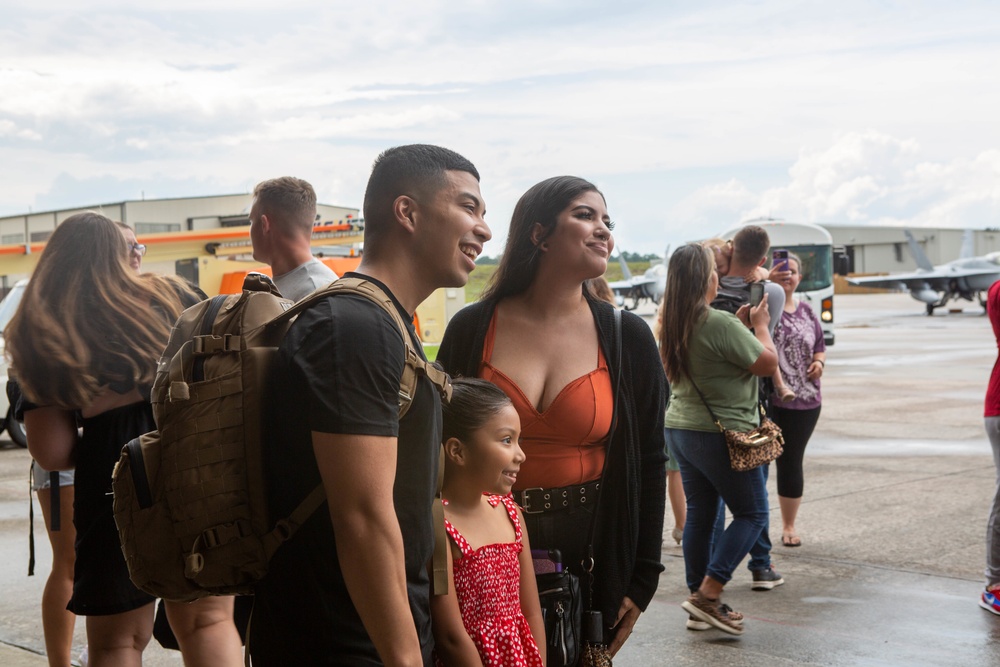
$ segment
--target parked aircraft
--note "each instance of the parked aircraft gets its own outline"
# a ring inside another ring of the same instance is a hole
[[[623,280],[611,282],[609,285],[615,295],[617,304],[627,310],[634,310],[645,298],[658,305],[662,299],[665,289],[667,271],[666,259],[669,255],[669,246],[662,263],[654,265],[647,269],[642,276],[633,276],[621,252],[618,257],[622,270]],[[626,303],[626,299],[632,299],[631,306]]]
[[[912,254],[918,266],[917,271],[910,273],[892,274],[882,277],[866,277],[847,279],[851,285],[889,289],[906,289],[914,299],[925,303],[927,315],[932,315],[935,308],[945,306],[948,301],[959,298],[971,301],[976,298],[985,309],[984,293],[995,281],[1000,280],[1000,251],[977,257],[973,256],[973,239],[971,230],[966,230],[959,259],[937,266],[933,266],[909,230],[904,230]]]

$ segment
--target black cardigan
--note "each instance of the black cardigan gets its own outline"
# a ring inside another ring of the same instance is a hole
[[[622,312],[623,353],[617,429],[613,435],[612,455],[608,463],[606,487],[602,490],[600,510],[596,528],[594,601],[608,625],[614,622],[622,599],[627,595],[643,612],[654,595],[663,566],[661,560],[663,522],[666,498],[665,477],[666,458],[663,425],[666,385],[661,361],[649,327],[642,319],[628,312]],[[447,327],[437,358],[450,374],[478,378],[485,337],[496,306],[496,302],[478,302],[459,311]],[[604,354],[614,379],[616,357],[613,353],[614,321],[613,306],[588,297]]]

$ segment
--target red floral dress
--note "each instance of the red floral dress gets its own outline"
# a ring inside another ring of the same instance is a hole
[[[461,551],[462,557],[453,563],[454,583],[464,627],[473,640],[485,667],[543,667],[538,648],[521,608],[519,595],[520,577],[519,555],[522,550],[522,530],[517,516],[516,505],[510,496],[490,495],[487,500],[494,508],[502,501],[515,529],[515,542],[485,545],[473,551],[466,540],[446,518],[445,525],[448,534]],[[438,658],[436,665],[444,665]]]

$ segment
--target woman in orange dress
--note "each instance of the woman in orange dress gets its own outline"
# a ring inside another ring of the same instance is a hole
[[[660,558],[665,497],[665,460],[663,430],[665,380],[650,328],[639,316],[622,312],[621,368],[617,368],[618,350],[614,333],[614,307],[594,296],[584,282],[603,275],[614,245],[605,198],[593,184],[577,177],[550,178],[530,188],[516,204],[502,260],[481,301],[458,312],[449,325],[437,357],[451,374],[488,379],[501,387],[513,402],[522,423],[521,443],[526,455],[513,489],[534,549],[558,549],[567,568],[580,577],[601,473],[608,464],[596,525],[593,607],[603,613],[605,637],[613,654],[620,648],[655,592],[661,567]],[[616,378],[620,372],[616,427],[611,434]]]

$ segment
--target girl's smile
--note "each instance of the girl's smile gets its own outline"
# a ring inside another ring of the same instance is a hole
[[[520,420],[515,408],[508,404],[487,420],[482,427],[475,431],[468,444],[468,474],[477,476],[481,481],[483,491],[504,495],[510,492],[519,472],[520,465],[526,458],[519,444],[520,428]]]

